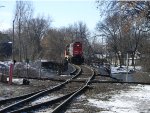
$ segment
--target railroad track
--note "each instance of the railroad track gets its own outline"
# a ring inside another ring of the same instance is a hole
[[[49,89],[42,90],[28,94],[24,95],[14,98],[4,100],[0,101],[0,107],[1,105],[0,113],[5,113],[9,112],[10,113],[14,113],[29,112],[34,111],[35,113],[35,110],[39,111],[43,110],[54,113],[65,112],[67,106],[72,100],[73,99],[80,94],[87,88],[89,88],[89,85],[92,83],[123,83],[125,82],[121,81],[118,79],[108,76],[102,76],[103,77],[110,78],[110,80],[100,80],[99,78],[100,76],[95,76],[94,70],[91,69],[87,66],[82,66],[80,67],[76,66],[77,70],[75,70],[71,73],[72,75],[72,77],[66,80],[63,80],[63,83],[61,83],[57,85],[52,88],[47,88]],[[46,99],[46,101],[43,101],[43,99]],[[46,98],[49,97],[51,98]],[[43,107],[44,105],[44,109]]]
[[[94,71],[88,67],[81,66],[81,67],[82,68],[78,67],[77,71],[72,72],[72,74],[76,74],[75,75],[65,81],[64,82],[57,85],[52,88],[50,88],[36,92],[26,95],[25,95],[18,97],[5,100],[0,101],[1,106],[0,113],[8,113],[6,112],[12,113],[16,113],[20,112],[29,111],[35,110],[40,108],[43,106],[49,106],[51,105],[53,109],[51,112],[53,113],[57,113],[61,110],[63,110],[68,102],[72,101],[71,100],[85,89],[87,88],[91,81],[94,77]],[[41,96],[42,97],[46,95],[50,96],[49,94],[53,95],[57,95],[62,94],[54,99],[47,99],[47,101],[45,102],[40,103],[36,103],[35,100],[40,99],[42,100]],[[85,82],[78,84],[77,84],[71,81],[77,79],[84,79],[85,81]],[[34,105],[31,103],[35,102],[35,104]],[[5,102],[5,105],[1,104]],[[84,74],[81,74],[82,73]],[[9,104],[10,103],[12,104]],[[3,107],[4,106],[6,107]]]

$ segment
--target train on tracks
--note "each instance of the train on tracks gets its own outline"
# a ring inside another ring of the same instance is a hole
[[[75,43],[68,44],[65,49],[65,58],[70,62],[74,64],[82,65],[80,64],[84,63],[83,50],[83,46],[81,42],[73,42]]]

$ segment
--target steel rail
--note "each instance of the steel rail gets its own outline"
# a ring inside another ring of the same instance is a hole
[[[76,96],[80,93],[86,88],[89,86],[87,84],[85,85],[77,91],[74,93],[68,98],[55,108],[52,112],[53,113],[60,113],[65,110],[66,107],[69,102]]]
[[[122,81],[122,79],[118,79],[118,78],[110,76],[111,75],[105,75],[97,74],[97,76],[99,76],[111,78],[117,81]]]
[[[70,82],[70,81],[78,76],[79,76],[79,75],[81,72],[82,71],[81,68],[77,67],[79,68],[79,71],[75,74],[77,75],[75,75],[70,79],[69,79],[62,83],[57,85],[52,88],[46,89],[47,90],[42,90],[42,91],[35,94],[29,97],[15,103],[1,109],[0,108],[0,113],[4,113],[5,112],[13,109],[14,107],[22,105],[26,103],[27,102],[29,102],[36,99],[37,98],[43,95],[43,94],[50,93],[53,91],[54,91],[60,88],[66,84]]]
[[[0,100],[0,105],[4,104],[10,101],[14,101],[27,98],[42,91],[44,90],[40,90],[40,91],[35,92],[23,95],[11,98],[7,98],[7,99]]]
[[[7,98],[7,99],[0,100],[0,105],[3,104],[4,104],[10,101],[14,101],[27,98],[42,91],[45,91],[43,90],[39,90],[41,91],[34,92],[27,94],[15,97],[11,98]],[[77,70],[73,64],[74,69],[71,73],[70,71],[70,74],[74,74],[78,71]],[[54,78],[55,81],[60,81],[65,82],[67,80],[55,80]],[[47,79],[50,80],[51,80],[51,79]],[[53,79],[52,79],[52,80],[53,80]]]
[[[74,75],[77,71],[77,68],[74,67],[76,66],[72,64],[73,70],[74,71],[70,72],[70,75]],[[69,65],[71,65],[70,63]]]
[[[89,78],[83,87],[79,88],[79,90],[77,91],[68,98],[65,100],[52,111],[52,113],[59,113],[63,111],[65,111],[65,110],[67,106],[67,103],[68,105],[70,101],[78,95],[84,90],[87,88],[88,88],[89,85],[91,80],[93,79],[95,75],[95,70],[94,72],[92,68],[92,76],[90,77]]]
[[[27,107],[26,107],[16,110],[9,112],[10,113],[14,113],[27,112],[34,109],[35,111],[35,109],[39,109],[44,106],[49,106],[56,103],[61,101],[67,98],[72,95],[75,91],[74,91],[70,93],[62,96],[55,99],[51,100],[38,104]]]
[[[0,100],[0,105],[3,104],[7,103],[7,102],[11,101],[15,100],[13,101],[23,99],[29,97],[42,91],[45,91],[43,90],[39,90],[41,91],[34,92],[27,94],[15,97],[11,98],[7,98],[7,99]],[[71,74],[75,74],[77,72],[77,68],[75,68],[74,64],[73,66],[74,70],[71,72],[69,73]],[[67,80],[58,80],[61,81],[65,82]],[[52,80],[53,80],[53,79],[52,78]],[[56,81],[57,81],[57,80],[56,79]]]

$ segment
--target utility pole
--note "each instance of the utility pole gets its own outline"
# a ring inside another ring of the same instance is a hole
[[[14,59],[14,26],[15,18],[13,21],[13,31],[12,44],[12,62]]]
[[[15,60],[14,55],[14,49],[15,45],[14,40],[14,35],[15,29],[14,31],[15,27],[14,23],[15,25],[15,19],[16,21],[17,14],[16,14],[13,21],[13,30],[12,43],[12,61],[14,61]]]

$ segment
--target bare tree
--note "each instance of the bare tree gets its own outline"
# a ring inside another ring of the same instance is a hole
[[[40,56],[42,49],[41,45],[41,41],[44,35],[46,35],[47,32],[50,26],[51,21],[50,18],[46,19],[43,17],[32,18],[33,10],[31,2],[25,1],[17,1],[16,4],[15,19],[15,30],[17,38],[16,36],[15,40],[16,52],[19,56],[19,61],[22,61],[22,59],[27,59],[34,60]]]
[[[64,57],[65,43],[63,35],[61,31],[56,29],[50,29],[47,34],[42,40],[42,45],[44,52],[43,50],[44,54],[43,52],[43,57],[47,59],[52,60],[62,61],[63,58],[64,60]]]
[[[15,30],[17,35],[15,36],[17,36],[15,40],[15,44],[16,46],[14,47],[18,47],[15,49],[18,50],[19,57],[19,61],[22,61],[23,55],[25,54],[26,46],[24,42],[26,41],[23,39],[27,37],[22,36],[23,34],[23,28],[28,20],[29,19],[32,17],[32,13],[33,11],[32,7],[31,2],[25,1],[16,1],[16,5],[15,16],[13,22],[14,24],[15,22]]]
[[[49,29],[51,21],[48,17],[48,19],[44,19],[43,17],[37,17],[39,18],[35,18],[31,19],[28,21],[26,26],[25,27],[27,34],[28,37],[26,41],[28,45],[27,44],[28,48],[27,46],[28,52],[27,56],[28,54],[28,57],[32,60],[36,60],[34,59],[40,57],[40,54],[42,50],[41,43],[42,38],[46,35]]]
[[[150,8],[149,6],[149,2],[141,1],[99,1],[100,0],[97,1],[98,7],[100,10],[103,2],[103,4],[108,7],[107,8],[105,11],[105,22],[98,23],[98,30],[102,33],[103,33],[109,38],[108,43],[112,49],[118,56],[120,60],[120,64],[121,64],[124,54],[125,54],[130,51],[130,52],[132,59],[132,65],[134,65],[134,61],[136,50],[137,52],[139,48],[140,50],[140,46],[143,39],[143,32],[148,32],[149,27],[147,26],[146,25],[148,19],[147,19],[149,14],[148,9]],[[116,52],[119,51],[121,52],[121,55],[118,55],[120,54]]]
[[[119,34],[118,36],[119,31],[120,23],[117,22],[119,22],[117,18],[116,17],[116,16],[111,17],[110,15],[106,20],[105,23],[101,23],[101,22],[97,24],[97,30],[102,34],[108,38],[107,41],[109,42],[107,42],[111,48],[111,51],[115,53],[115,55],[118,55],[114,57],[116,57],[116,60],[118,56],[120,63],[120,65],[122,65],[120,53],[119,55],[119,50],[121,53],[120,49],[119,38]]]

